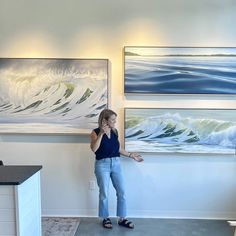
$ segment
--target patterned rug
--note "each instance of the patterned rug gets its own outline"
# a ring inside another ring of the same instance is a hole
[[[80,222],[79,219],[80,218],[73,218],[55,217],[43,217],[42,220],[42,236],[74,236],[78,227]]]

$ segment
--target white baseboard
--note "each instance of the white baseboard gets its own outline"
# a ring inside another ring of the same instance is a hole
[[[227,212],[199,211],[137,211],[133,210],[135,211],[129,211],[129,217],[140,218],[167,218],[172,219],[170,218],[177,219],[206,219],[221,220],[225,220],[236,219],[236,212]]]
[[[97,209],[92,210],[82,209],[42,209],[42,217],[97,217]]]
[[[128,211],[128,217],[137,218],[167,218],[172,219],[170,218],[177,219],[204,219],[227,220],[232,220],[236,219],[236,212],[230,212],[196,211],[145,211],[132,210]],[[97,217],[97,209],[42,209],[42,216],[45,217]],[[111,217],[115,217],[115,210],[110,209],[110,215]]]

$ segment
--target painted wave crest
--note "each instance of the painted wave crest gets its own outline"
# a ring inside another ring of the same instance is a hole
[[[30,122],[49,123],[68,123],[79,128],[80,123],[87,124],[96,123],[98,114],[107,104],[107,88],[106,71],[99,69],[89,70],[89,68],[81,69],[72,66],[68,69],[62,68],[54,68],[47,65],[45,69],[44,65],[40,74],[40,67],[32,67],[31,71],[27,68],[22,68],[18,71],[14,68],[9,67],[0,69],[0,122],[7,123],[18,123],[30,121]]]
[[[181,117],[178,113],[172,114],[168,114],[141,119],[138,123],[137,118],[131,117],[126,120],[126,125],[128,126],[125,131],[125,137],[127,142],[134,141],[146,141],[151,143],[168,144],[174,144],[178,145],[183,144],[211,145],[218,145],[224,147],[234,148],[236,143],[236,123],[227,121],[222,121],[214,119],[201,119],[185,118]],[[135,125],[128,125],[136,123]]]

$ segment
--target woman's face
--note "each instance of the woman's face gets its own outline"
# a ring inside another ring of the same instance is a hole
[[[116,119],[116,115],[112,115],[108,118],[107,123],[110,128],[114,128],[115,127]]]

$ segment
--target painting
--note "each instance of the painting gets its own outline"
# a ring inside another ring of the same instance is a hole
[[[108,59],[52,59],[48,58],[44,59],[40,58],[0,58],[0,133],[73,133],[77,134],[88,133],[97,126],[98,116],[102,109],[106,108],[108,104]]]
[[[235,155],[236,137],[236,123],[235,119],[236,115],[236,109],[171,109],[125,108],[125,147],[127,151],[132,152],[155,153],[186,153],[209,154],[231,154]]]
[[[208,47],[124,47],[124,92],[128,94],[236,94],[236,47],[230,47],[212,48]]]

